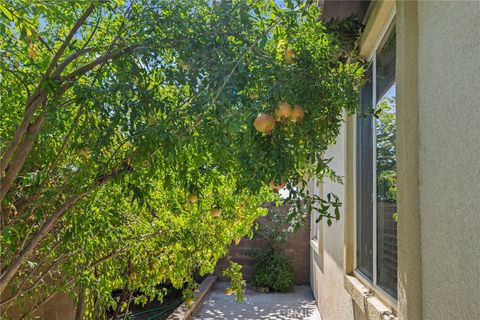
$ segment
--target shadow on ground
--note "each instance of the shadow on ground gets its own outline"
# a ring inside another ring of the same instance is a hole
[[[217,319],[232,320],[249,320],[272,319],[297,319],[320,320],[319,313],[309,286],[295,286],[291,292],[285,293],[258,293],[247,288],[245,294],[245,301],[241,303],[237,303],[234,296],[226,296],[223,291],[228,287],[228,283],[222,282],[217,282],[205,298],[202,304],[191,319],[200,320],[213,320]]]

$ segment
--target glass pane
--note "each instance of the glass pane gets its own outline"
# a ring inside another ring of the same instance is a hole
[[[377,197],[376,201],[377,215],[377,285],[383,289],[393,297],[397,298],[397,232],[396,213],[397,209],[396,200],[397,189],[396,184],[396,104],[395,99],[396,95],[395,78],[395,34],[391,31],[384,45],[377,54],[377,94],[379,98],[377,103],[378,117],[375,121],[376,125],[376,181]]]
[[[373,191],[373,124],[371,112],[373,101],[372,66],[367,69],[366,76],[366,83],[360,94],[360,112],[357,118],[356,175],[357,205],[356,222],[356,258],[357,270],[369,279],[373,281],[373,201],[372,197]]]
[[[376,101],[379,102],[385,96],[387,91],[392,87],[395,81],[395,47],[396,49],[395,40],[395,30],[393,29],[386,34],[388,35],[380,46],[376,56]]]

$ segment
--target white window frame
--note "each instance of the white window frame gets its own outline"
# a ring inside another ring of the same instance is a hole
[[[319,237],[319,226],[320,222],[316,222],[319,216],[319,213],[317,209],[314,209],[313,215],[313,219],[312,224],[313,222],[312,240],[317,241],[318,243]],[[315,196],[319,196],[319,189],[317,181],[316,182],[316,178],[313,182],[313,193]]]
[[[310,217],[310,246],[318,256],[323,256],[323,219],[317,223],[316,222],[319,216],[318,210],[314,209]],[[312,179],[311,182],[310,189],[314,195],[321,197],[323,193],[323,184],[319,183],[317,179]]]
[[[353,195],[354,220],[353,237],[354,248],[353,252],[354,270],[354,276],[360,280],[365,286],[375,293],[378,297],[396,310],[398,310],[398,300],[393,297],[383,289],[377,285],[377,209],[375,205],[373,207],[373,260],[372,281],[365,277],[361,272],[357,271],[357,226],[356,222],[357,212],[357,186],[356,182],[357,172],[357,162],[356,153],[357,149],[356,136],[357,115],[354,115],[353,124],[353,151],[353,159],[354,163],[353,176],[353,186],[354,190]],[[395,7],[390,14],[379,36],[369,55],[367,61],[372,61],[372,98],[373,106],[377,105],[376,88],[376,53],[382,41],[387,34],[394,21],[396,13]],[[376,159],[376,131],[374,126],[372,131],[373,147],[373,159]],[[374,205],[376,202],[377,188],[376,183],[373,183],[373,190],[372,195]],[[376,160],[373,163],[373,181],[376,181]],[[375,121],[373,123],[375,127]]]

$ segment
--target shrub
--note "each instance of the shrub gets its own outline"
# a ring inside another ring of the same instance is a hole
[[[269,287],[270,290],[274,291],[285,292],[292,288],[294,279],[293,269],[289,261],[271,248],[269,249],[264,249],[255,251],[251,254],[257,259],[254,269],[254,274],[252,284],[257,287]]]

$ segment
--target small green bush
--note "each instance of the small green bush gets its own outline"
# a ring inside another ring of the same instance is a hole
[[[284,257],[279,254],[273,249],[262,249],[252,252],[252,254],[256,259],[256,263],[254,267],[254,275],[252,280],[252,284],[257,287],[268,287],[272,291],[276,291],[283,292],[287,291],[293,287],[294,279],[293,269],[289,261]]]

